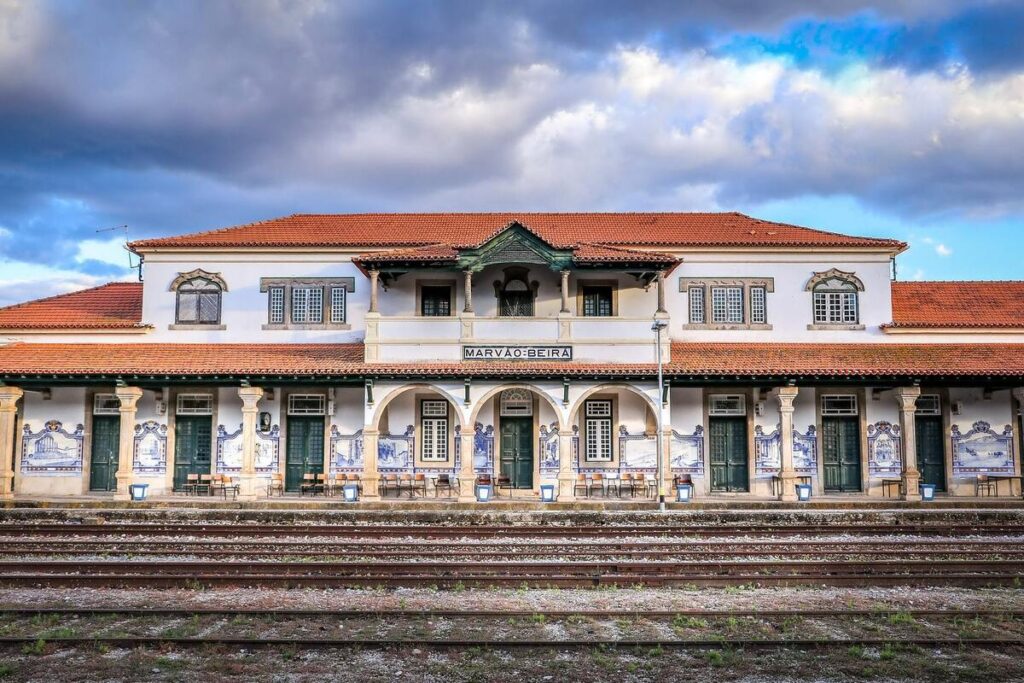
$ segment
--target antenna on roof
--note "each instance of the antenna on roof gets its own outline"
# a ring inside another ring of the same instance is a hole
[[[133,253],[128,247],[128,233],[129,229],[127,224],[105,228],[97,229],[96,234],[117,231],[123,231],[124,235],[124,243],[122,247],[127,252],[128,258],[128,268],[138,271],[138,280],[142,281],[142,262],[141,257],[138,262],[134,262],[132,257]]]

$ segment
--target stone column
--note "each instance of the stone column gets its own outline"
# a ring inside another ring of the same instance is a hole
[[[362,499],[370,501],[379,500],[380,496],[378,488],[379,483],[378,462],[378,442],[379,430],[369,427],[363,427],[363,471],[361,475],[363,490]]]
[[[375,269],[369,271],[370,281],[370,302],[368,312],[373,313],[378,313],[378,300],[379,272]]]
[[[464,273],[464,306],[463,313],[472,313],[474,312],[472,300],[472,291],[473,275],[471,270],[466,270]]]
[[[576,474],[573,469],[573,434],[570,427],[564,433],[560,432],[558,437],[559,453],[559,501],[575,501],[575,486]]]
[[[796,486],[796,475],[793,460],[793,424],[794,402],[799,390],[794,386],[786,386],[778,388],[777,397],[779,403],[780,431],[780,500],[788,502],[797,501]]]
[[[656,313],[661,314],[667,313],[666,307],[665,290],[664,283],[665,275],[664,271],[658,273],[657,278],[657,309]]]
[[[569,302],[569,270],[561,270],[561,308],[560,313],[566,314],[570,313]]]
[[[115,475],[117,484],[114,500],[128,500],[130,496],[128,487],[133,477],[134,432],[136,420],[137,404],[143,393],[143,389],[136,387],[116,387],[115,393],[120,402],[119,464]]]
[[[257,494],[257,481],[255,467],[257,448],[258,404],[263,395],[263,389],[256,387],[241,387],[237,392],[243,403],[242,412],[243,417],[242,426],[242,466],[240,476],[239,500],[248,501],[256,500]]]
[[[459,502],[473,502],[475,498],[475,469],[474,465],[475,433],[474,428],[460,433],[461,442],[460,447],[460,469],[458,474],[459,484]]]
[[[8,386],[0,386],[0,499],[9,499],[13,497],[14,462],[16,437],[15,431],[17,420],[17,403],[23,397],[23,392],[20,388]]]
[[[903,460],[902,485],[904,494],[902,499],[910,501],[920,501],[921,497],[919,488],[920,474],[917,465],[916,438],[916,403],[921,392],[920,387],[913,386],[898,388],[895,393],[899,405],[900,417],[900,431]]]

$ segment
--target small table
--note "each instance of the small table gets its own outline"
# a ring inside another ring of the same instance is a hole
[[[996,494],[997,497],[999,494],[999,486],[1002,481],[1006,481],[1009,482],[1009,493],[1012,494],[1012,485],[1014,480],[1021,482],[1022,477],[1018,475],[989,475],[988,480],[994,483]]]
[[[883,478],[881,481],[882,491],[884,497],[891,497],[891,493],[892,487],[896,487],[897,494],[902,493],[902,479],[898,478]]]
[[[782,484],[780,475],[773,475],[771,479],[771,485],[772,495],[779,495]],[[798,475],[793,478],[799,482],[797,483],[810,485],[812,481],[812,477],[809,475]]]

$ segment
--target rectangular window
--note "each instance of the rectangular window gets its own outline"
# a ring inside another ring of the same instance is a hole
[[[607,400],[595,400],[585,402],[585,460],[590,462],[601,461],[611,461],[613,452],[612,441],[612,402]]]
[[[709,398],[708,409],[709,415],[718,416],[742,416],[746,415],[745,402],[745,395],[711,395]]]
[[[821,415],[844,416],[854,416],[858,414],[857,396],[853,395],[823,395],[821,399]]]
[[[930,416],[941,415],[941,402],[939,394],[922,394],[917,399],[915,411],[917,415],[923,415]]]
[[[858,313],[858,300],[856,292],[814,292],[814,309],[815,323],[824,324],[856,324],[859,318]]]
[[[284,303],[285,295],[285,291],[283,287],[273,287],[269,289],[269,324],[284,324],[285,320],[285,307]]]
[[[330,287],[331,296],[330,301],[330,323],[344,323],[346,318],[346,289],[343,287]]]
[[[212,415],[213,411],[213,399],[212,395],[206,394],[179,394],[177,397],[177,414],[182,415]]]
[[[115,394],[95,394],[94,399],[93,415],[119,415],[120,411],[120,401]]]
[[[288,415],[324,415],[326,412],[326,399],[324,395],[306,394],[290,394],[288,401]]]
[[[706,324],[706,318],[705,289],[702,287],[691,287],[688,289],[689,311],[689,322],[692,324]]]
[[[715,323],[742,324],[744,311],[743,302],[743,287],[712,287],[712,321]]]
[[[318,287],[294,287],[292,291],[292,323],[299,324],[321,324],[323,317],[323,289]]]
[[[444,401],[421,401],[421,459],[425,461],[448,461],[448,403]]]
[[[587,285],[582,286],[583,308],[583,316],[590,317],[608,317],[612,316],[613,291],[611,286]]]
[[[755,286],[750,288],[750,320],[751,324],[766,324],[766,287]]]
[[[451,297],[452,287],[445,285],[425,285],[421,287],[421,315],[427,317],[446,317],[451,316]]]

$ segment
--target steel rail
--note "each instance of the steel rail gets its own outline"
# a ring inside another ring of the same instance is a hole
[[[594,638],[579,639],[511,640],[483,639],[404,639],[390,640],[367,638],[267,638],[261,639],[218,637],[166,638],[158,637],[63,637],[44,639],[16,636],[0,636],[0,645],[24,646],[40,642],[64,647],[95,646],[102,644],[111,647],[132,649],[151,646],[161,647],[220,646],[252,649],[265,647],[340,648],[373,648],[392,649],[404,647],[451,649],[483,648],[494,649],[605,649],[653,649],[664,648],[720,649],[726,647],[741,649],[792,648],[808,649],[837,647],[898,645],[935,648],[968,646],[993,648],[1024,647],[1024,639],[1014,638],[887,638],[799,639],[609,639]]]
[[[899,608],[822,610],[818,609],[776,610],[717,610],[701,609],[647,610],[642,608],[591,610],[551,610],[547,609],[527,610],[369,609],[283,608],[263,609],[241,608],[236,609],[197,607],[193,608],[171,607],[1,607],[0,616],[104,616],[115,615],[133,617],[166,616],[171,617],[198,616],[303,618],[307,617],[392,619],[397,618],[526,618],[541,616],[554,619],[577,617],[604,619],[623,617],[662,619],[680,617],[725,618],[729,617],[775,619],[795,617],[812,618],[888,617],[895,614],[913,617],[944,618],[993,618],[1024,619],[1024,610],[970,609],[964,610]]]
[[[49,574],[8,574],[0,576],[0,587],[76,587],[185,588],[222,586],[241,587],[319,588],[370,587],[426,587],[439,588],[474,587],[551,588],[622,587],[721,587],[743,585],[782,587],[799,586],[948,586],[971,587],[1020,586],[1024,575],[1015,573],[972,574],[952,573],[914,574],[814,574],[792,575],[736,574],[710,576],[706,574],[611,574],[591,576],[539,575],[526,574],[504,575],[402,575],[352,576],[244,574]]]

